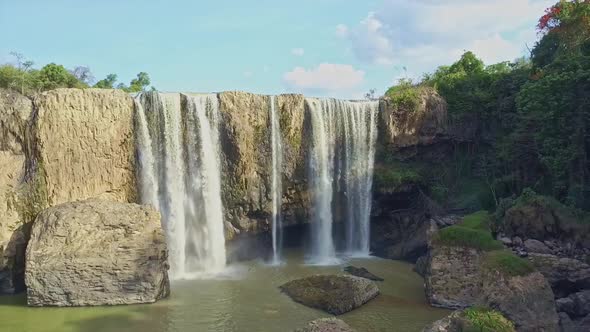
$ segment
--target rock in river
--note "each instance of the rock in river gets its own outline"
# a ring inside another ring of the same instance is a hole
[[[384,281],[384,279],[377,276],[368,271],[367,269],[363,267],[359,268],[352,266],[348,266],[344,268],[344,271],[354,276],[355,276],[375,281]]]
[[[133,204],[93,200],[61,204],[42,211],[34,223],[26,256],[26,268],[25,279],[27,287],[27,300],[29,306],[76,306],[151,303],[169,295],[169,286],[166,242],[161,227],[159,213],[150,207]]]
[[[316,275],[287,282],[279,288],[295,301],[310,307],[322,310],[334,315],[339,315],[347,312],[359,307],[374,298],[379,294],[379,290],[375,283],[367,279],[353,276],[343,275]]]
[[[307,326],[301,329],[298,329],[294,332],[354,332],[354,330],[347,324],[343,321],[339,319],[335,318],[323,318],[310,321]]]

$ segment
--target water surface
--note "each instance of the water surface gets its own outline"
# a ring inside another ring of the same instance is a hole
[[[271,266],[259,261],[251,261],[231,266],[228,276],[215,280],[194,280],[173,282],[171,298],[151,305],[73,308],[27,308],[23,296],[0,297],[0,331],[21,332],[93,332],[98,331],[163,332],[228,331],[262,332],[267,331],[289,331],[304,326],[308,321],[330,315],[295,303],[279,291],[278,286],[289,280],[318,273],[341,273],[342,266],[306,266],[302,256],[296,252],[289,251],[285,253],[286,263],[280,266]],[[386,279],[378,284],[382,294],[362,307],[339,317],[360,332],[395,331],[405,332],[420,331],[427,324],[448,315],[448,311],[430,307],[425,300],[422,279],[412,271],[412,264],[376,258],[363,259],[355,258],[348,262],[354,265],[365,267],[375,274]]]

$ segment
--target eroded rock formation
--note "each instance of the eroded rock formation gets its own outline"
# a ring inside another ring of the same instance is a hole
[[[39,214],[34,224],[26,256],[27,303],[31,306],[73,306],[151,303],[169,295],[167,252],[165,238],[161,228],[159,213],[150,207],[133,204],[112,202],[97,200],[88,200],[62,204],[48,209]]]

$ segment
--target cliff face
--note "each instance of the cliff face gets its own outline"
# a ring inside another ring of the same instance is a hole
[[[27,98],[11,91],[0,89],[0,294],[17,292],[23,289],[24,257],[27,234],[23,222],[26,217],[25,212],[28,204],[26,194],[21,183],[25,173],[25,134],[27,121],[33,109],[32,102]]]
[[[38,95],[34,101],[36,112],[33,122],[32,142],[35,146],[34,161],[45,182],[48,202],[51,206],[66,202],[96,197],[123,202],[134,202],[136,198],[134,163],[133,117],[134,107],[132,98],[127,94],[119,90],[83,89],[58,89]]]
[[[270,97],[241,92],[225,92],[219,94],[220,110],[222,118],[220,131],[223,161],[222,195],[224,203],[227,232],[227,239],[244,232],[257,233],[269,229],[272,210],[271,184],[272,180],[272,161],[270,113]],[[282,166],[283,182],[283,200],[286,223],[296,223],[304,214],[303,209],[306,205],[305,189],[301,186],[305,179],[303,151],[301,144],[303,132],[304,112],[304,98],[300,95],[284,95],[275,98],[275,105],[281,128],[281,136],[283,148],[283,162]]]
[[[0,91],[0,253],[0,293],[18,291],[23,288],[24,256],[32,222],[40,211],[47,207],[66,202],[95,197],[118,201],[135,201],[134,145],[133,138],[133,101],[129,95],[120,91],[92,89],[59,89],[37,95],[33,101],[14,92]]]
[[[419,90],[417,106],[414,108],[398,105],[388,98],[381,99],[379,125],[381,142],[385,145],[400,148],[418,145],[425,145],[433,143],[437,137],[446,133],[447,125],[447,106],[445,101],[436,91],[429,89]]]

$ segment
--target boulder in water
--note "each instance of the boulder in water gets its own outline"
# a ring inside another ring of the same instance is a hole
[[[322,318],[320,319],[314,320],[308,323],[306,327],[299,329],[295,330],[295,332],[354,332],[354,330],[347,324],[343,321],[339,319],[335,318]]]
[[[79,306],[151,303],[169,295],[169,286],[166,240],[161,227],[159,213],[150,207],[133,204],[94,200],[86,201],[67,203],[49,208],[41,212],[34,223],[26,255],[26,266],[25,279],[27,287],[27,301],[29,306]]]
[[[344,268],[344,271],[354,276],[355,276],[375,281],[384,281],[384,279],[377,276],[368,271],[367,269],[363,267],[359,268],[352,266],[348,266]]]
[[[322,310],[334,315],[339,315],[347,312],[359,307],[374,298],[379,294],[379,290],[377,286],[374,282],[367,279],[353,276],[343,275],[315,275],[287,282],[279,288],[288,295],[295,301],[310,307]]]

